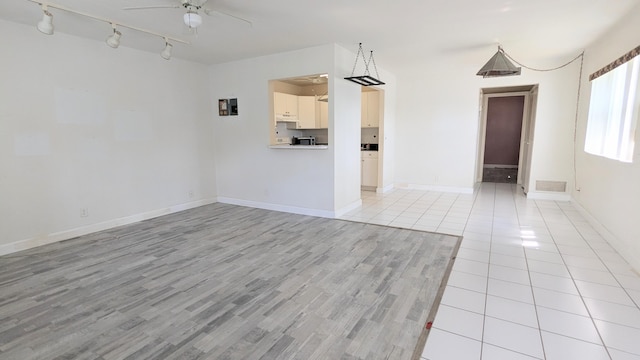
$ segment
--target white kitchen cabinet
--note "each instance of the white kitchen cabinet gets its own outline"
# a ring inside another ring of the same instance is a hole
[[[298,119],[298,96],[279,92],[274,92],[274,103],[275,121],[294,121]]]
[[[377,187],[378,183],[378,151],[361,151],[361,185],[369,187]]]
[[[367,91],[361,93],[361,127],[365,128],[372,127],[376,128],[379,127],[380,115],[380,108],[379,91]]]
[[[324,101],[316,101],[316,126],[317,128],[326,129],[328,128],[328,102]]]
[[[296,128],[303,129],[311,129],[316,128],[316,102],[314,96],[298,96],[297,103],[298,101],[298,120]]]

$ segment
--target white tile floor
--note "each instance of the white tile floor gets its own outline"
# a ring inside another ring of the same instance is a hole
[[[484,360],[513,359],[640,359],[640,277],[628,264],[594,229],[569,202],[528,200],[516,185],[483,183],[478,185],[473,195],[397,189],[385,194],[363,192],[363,206],[341,217],[350,220],[459,235],[463,235],[461,247],[422,355],[423,360],[480,359]]]

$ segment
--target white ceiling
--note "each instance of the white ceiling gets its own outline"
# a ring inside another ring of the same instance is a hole
[[[430,57],[451,54],[489,58],[497,49],[496,44],[500,43],[514,57],[528,60],[564,58],[578,53],[633,8],[640,0],[360,0],[209,0],[205,6],[252,20],[253,26],[225,15],[203,16],[204,22],[196,35],[189,34],[182,20],[184,9],[121,10],[125,7],[178,4],[180,0],[51,0],[55,4],[122,23],[190,41],[191,45],[174,44],[173,56],[206,64],[214,64],[335,42],[355,53],[361,41],[366,52],[374,50],[375,63],[390,70],[418,66]],[[111,31],[110,25],[55,9],[50,9],[53,14],[56,31],[103,41]],[[1,0],[0,5],[0,18],[34,26],[42,15],[39,5],[27,0]],[[123,33],[121,45],[152,52],[160,52],[165,44],[161,39],[126,29],[120,29]]]

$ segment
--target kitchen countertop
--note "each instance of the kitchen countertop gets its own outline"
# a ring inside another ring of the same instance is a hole
[[[328,145],[295,145],[286,144],[282,145],[273,145],[267,146],[271,149],[277,149],[296,150],[319,150],[328,149]]]

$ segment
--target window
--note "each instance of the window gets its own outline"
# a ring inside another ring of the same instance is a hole
[[[640,56],[635,56],[630,60],[592,80],[591,87],[591,95],[585,144],[585,152],[625,162],[632,162],[634,149],[634,139],[640,104]]]

